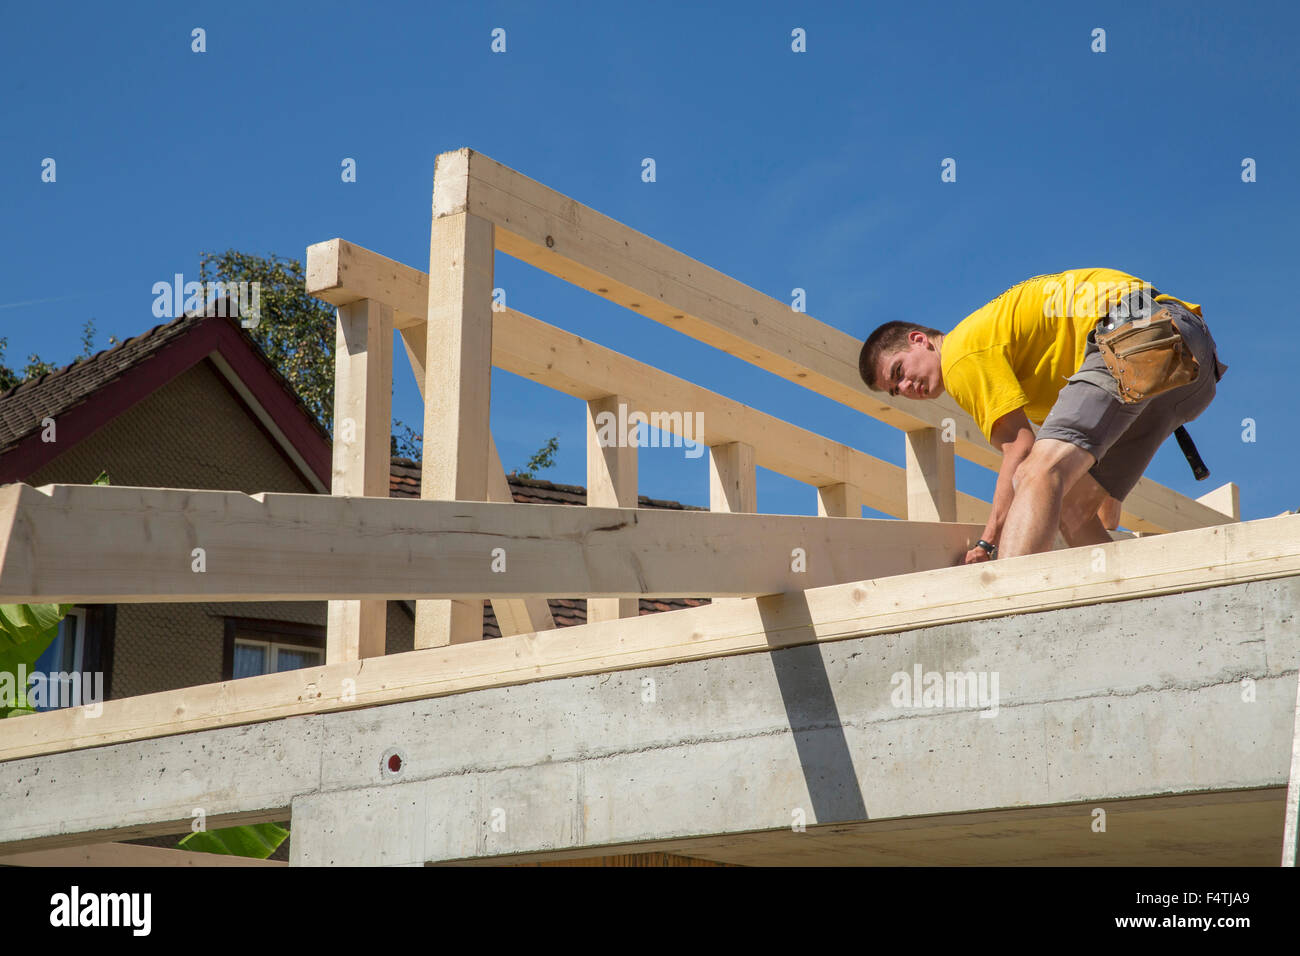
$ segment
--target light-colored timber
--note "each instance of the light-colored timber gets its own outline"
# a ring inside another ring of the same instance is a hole
[[[727,655],[972,620],[1171,593],[1300,574],[1300,514],[1197,530],[865,581],[499,639],[241,679],[103,703],[99,717],[88,717],[79,706],[0,722],[0,760],[320,712],[340,710],[545,679]],[[0,508],[0,533],[13,518],[12,509]]]
[[[391,307],[374,300],[361,300],[339,307],[336,325],[333,460],[331,494],[343,496],[386,497],[389,491],[393,328]],[[385,601],[333,601],[328,601],[326,659],[330,662],[382,656],[385,652],[387,610]]]
[[[555,627],[548,601],[543,596],[522,599],[494,598],[491,603],[502,636],[547,630]],[[513,504],[513,495],[494,442],[489,435],[488,501]]]
[[[312,245],[308,251],[308,291],[337,305],[380,293],[389,296],[395,310],[395,325],[400,329],[421,326],[420,302],[427,298],[428,275],[340,238]],[[530,338],[505,333],[504,329],[526,325],[536,333],[525,317],[508,310],[496,314],[493,347],[493,364],[588,400],[618,389],[642,402],[637,390],[625,383],[610,385],[609,375],[624,369],[610,369],[577,353],[569,363],[562,349],[552,356],[547,347],[532,347]],[[850,360],[840,357],[835,375],[849,384],[823,393],[878,419],[906,430],[929,427],[943,428],[950,417],[957,428],[955,454],[996,470],[1000,457],[975,429],[968,416],[945,396],[937,402],[916,402],[867,391]],[[1224,523],[1231,519],[1222,512],[1143,477],[1125,501],[1121,519],[1128,529],[1145,532],[1184,530]],[[905,470],[879,461],[895,473],[861,484],[867,505],[888,514],[906,516]],[[788,306],[722,276],[728,282],[767,302],[765,315],[793,316],[829,330],[838,345],[856,355],[857,341],[800,313],[791,313]],[[743,440],[755,445],[759,465],[816,485],[838,482],[846,478],[806,479],[763,460],[765,445],[752,435],[715,433],[711,422],[719,415],[706,416],[706,427],[721,440]],[[959,493],[958,520],[982,522],[987,516],[987,503],[976,506],[978,500]],[[821,379],[800,365],[787,377],[818,392]],[[656,407],[697,409],[702,407],[651,397]],[[885,508],[869,500],[876,487],[884,487]],[[499,224],[494,233],[498,249],[515,254],[500,244],[505,231]],[[599,283],[590,291],[609,290],[615,286]],[[552,357],[558,360],[555,370],[545,368]],[[534,265],[552,260],[539,254]],[[559,197],[574,208],[583,208],[571,200]],[[746,351],[732,353],[752,361]],[[670,318],[669,324],[678,329],[682,324]],[[628,230],[649,244],[654,241]],[[835,366],[834,355],[825,360]]]
[[[626,419],[626,413],[620,418],[620,406],[627,406],[627,400],[622,394],[611,394],[587,401],[586,429],[587,507],[637,508],[638,504],[638,448],[628,440],[636,435],[619,434],[619,422]],[[587,622],[636,617],[639,613],[640,598],[587,598],[586,617]]]
[[[927,521],[956,521],[958,512],[955,479],[954,447],[952,442],[944,440],[942,429],[926,428],[905,433],[905,451],[907,486],[908,519]]]
[[[431,228],[424,399],[425,407],[421,498],[480,502],[487,498],[492,331],[493,224],[468,213],[433,219]],[[483,639],[483,605],[481,600],[416,601],[414,646],[428,647]]]
[[[0,603],[149,603],[153,602],[355,600],[526,598],[565,595],[613,597],[755,596],[950,565],[974,543],[977,525],[553,505],[227,492],[74,485],[29,486],[16,484],[0,488],[0,528],[10,526],[0,556]]]
[[[1197,501],[1227,515],[1235,521],[1241,520],[1240,501],[1240,491],[1237,484],[1229,482],[1198,498]]]

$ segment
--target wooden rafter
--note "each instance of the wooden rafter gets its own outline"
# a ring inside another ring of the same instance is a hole
[[[427,297],[428,275],[339,238],[308,248],[308,291],[336,304],[381,294],[394,305],[396,327],[420,329],[424,316],[421,304]],[[555,328],[547,346],[508,331],[525,327],[540,334],[553,327],[508,310],[494,317],[493,364],[587,400],[613,390],[600,377],[626,371],[625,363],[609,368],[603,359],[616,353],[594,347],[595,360],[580,352],[566,352],[569,334]],[[799,362],[782,358],[793,380],[903,429],[944,428],[951,417],[957,438],[955,453],[996,470],[1001,457],[977,434],[978,442],[969,437],[974,425],[960,409],[933,402],[911,402],[867,391],[850,360],[841,355],[823,359],[841,385],[826,392],[820,389],[821,378]],[[754,439],[752,430],[778,420],[759,414],[739,433],[718,435],[718,441],[744,441],[754,445],[759,465],[816,485],[846,482],[862,488],[866,505],[889,514],[906,515],[905,472],[900,468],[855,451],[853,467],[870,472],[874,479],[864,482],[843,475],[806,478],[797,473],[799,457],[781,451],[790,441],[772,443]],[[1224,512],[1143,478],[1126,499],[1122,519],[1127,527],[1146,532],[1186,530],[1232,521]],[[704,301],[738,287],[766,302],[762,315],[826,330],[838,347],[856,355],[856,340],[718,273],[725,282],[708,289]],[[958,492],[958,520],[984,521],[988,504]],[[615,285],[598,283],[599,273],[588,270],[590,281],[577,284],[612,299]],[[558,261],[547,246],[525,260],[544,269]],[[634,397],[639,380],[658,387],[664,382],[636,375],[617,388]],[[499,224],[496,230],[497,248],[513,255],[526,246],[502,242],[507,230]],[[727,406],[708,399],[708,408],[716,410],[705,422],[725,423]],[[832,446],[838,444],[780,421],[785,436],[799,432]],[[663,398],[653,397],[654,407],[700,408]],[[533,185],[563,200],[559,208],[585,208],[537,183]],[[671,312],[666,324],[692,335],[691,327],[671,317],[685,312]],[[653,310],[656,296],[642,296],[632,301]],[[766,368],[750,349],[733,353]],[[640,242],[660,245],[647,237],[614,223]],[[719,400],[730,401],[677,379],[678,384]],[[806,354],[795,342],[782,339],[793,355]],[[821,450],[806,461],[825,462],[830,451]],[[669,249],[678,264],[695,262]],[[580,274],[568,269],[555,273],[564,278]],[[734,334],[745,333],[743,322]],[[715,345],[706,335],[695,336]],[[513,176],[534,183],[511,170]],[[627,364],[635,361],[619,355]]]

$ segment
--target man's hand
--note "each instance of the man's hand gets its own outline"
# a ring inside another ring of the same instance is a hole
[[[985,561],[991,560],[989,553],[983,548],[976,546],[968,551],[965,556],[963,563],[965,565],[975,564]]]

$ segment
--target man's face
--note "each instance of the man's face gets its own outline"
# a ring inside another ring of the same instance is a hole
[[[907,349],[881,358],[881,366],[877,371],[877,384],[892,395],[915,399],[933,399],[944,392],[939,350],[932,345],[924,333],[913,332]]]

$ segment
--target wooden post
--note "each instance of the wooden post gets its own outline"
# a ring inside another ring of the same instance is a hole
[[[907,520],[954,522],[957,515],[956,503],[954,442],[943,442],[940,429],[927,428],[906,432]]]
[[[738,513],[757,513],[755,463],[755,450],[752,445],[742,442],[730,442],[709,447],[710,472],[710,510],[717,512]]]
[[[1234,483],[1230,482],[1196,499],[1200,503],[1229,516],[1235,521],[1241,520],[1239,487]]]
[[[710,477],[710,510],[716,512],[757,514],[755,456],[755,447],[743,442],[735,441],[709,447]],[[732,602],[743,599],[730,598],[712,598],[715,604]]]
[[[817,488],[818,516],[862,518],[863,497],[861,488],[845,483],[844,482]]]
[[[493,598],[491,604],[502,636],[508,636],[554,629],[555,625],[546,597],[534,597],[522,599]],[[494,442],[489,434],[488,500],[503,503],[514,503],[508,479],[501,464]]]
[[[500,250],[702,340],[725,347],[711,336],[697,334],[700,322],[715,325],[722,312],[741,318],[741,328],[755,328],[753,318],[761,315],[763,334],[777,329],[790,314],[789,307],[714,273],[721,285],[683,287],[658,265],[667,255],[696,280],[702,265],[475,153],[481,168],[506,176],[510,183],[484,181],[480,175],[473,204],[468,196],[470,149],[441,155],[434,205],[444,214],[469,210],[495,222],[494,240]],[[507,308],[493,314],[494,362],[499,367],[585,400],[616,392],[660,408],[693,408],[709,419],[709,445],[744,439],[755,445],[756,464],[818,487],[846,480],[862,489],[864,504],[887,514],[906,516],[905,470],[746,407]],[[831,376],[850,388],[824,388],[825,379],[817,369],[842,341],[845,355],[858,353],[849,336],[818,323],[815,357],[806,346],[788,340],[778,348],[783,372],[749,350],[762,344],[733,327],[741,342],[727,351],[902,429],[932,427],[952,430],[957,454],[996,471],[1001,458],[948,396],[927,402],[887,401],[865,390],[851,360]],[[339,306],[368,297],[392,303],[398,330],[423,325],[428,313],[428,275],[339,238],[307,248],[307,292]],[[1121,523],[1134,531],[1178,531],[1226,524],[1229,516],[1143,477],[1125,499]],[[697,314],[664,306],[664,282],[708,305]],[[968,495],[958,494],[958,518],[963,522],[985,522],[990,506]],[[608,274],[633,266],[638,277],[629,287]],[[582,231],[610,240],[595,257]],[[406,335],[407,351],[423,356],[425,349]],[[624,236],[624,252],[616,254],[613,234]],[[532,233],[537,242],[522,241],[513,228]],[[746,297],[744,302],[728,294],[727,288]],[[511,201],[501,190],[520,192]]]
[[[493,598],[491,603],[502,637],[553,629],[555,625],[547,598],[523,599]],[[426,380],[424,372],[427,347],[427,321],[399,330],[417,383],[421,398],[425,397]],[[488,443],[487,500],[512,504],[513,496],[493,441],[489,432]]]
[[[483,502],[487,496],[494,248],[493,224],[465,211],[433,218],[431,233],[429,298],[425,370],[425,414],[421,498]],[[414,646],[418,648],[481,640],[483,625],[483,601],[417,601]]]
[[[619,406],[630,404],[623,395],[610,395],[587,401],[587,506],[636,508],[638,504],[638,463],[637,448],[626,441],[627,436],[619,433],[619,425],[626,420],[626,412],[620,417]],[[587,598],[587,622],[591,622],[639,616],[639,598]],[[602,428],[597,418],[603,414],[606,425]],[[611,415],[614,423],[608,424]]]
[[[376,301],[364,299],[338,308],[336,330],[332,495],[387,497],[389,492],[393,331],[393,309]],[[385,654],[386,600],[332,600],[328,602],[326,662],[341,663]]]

